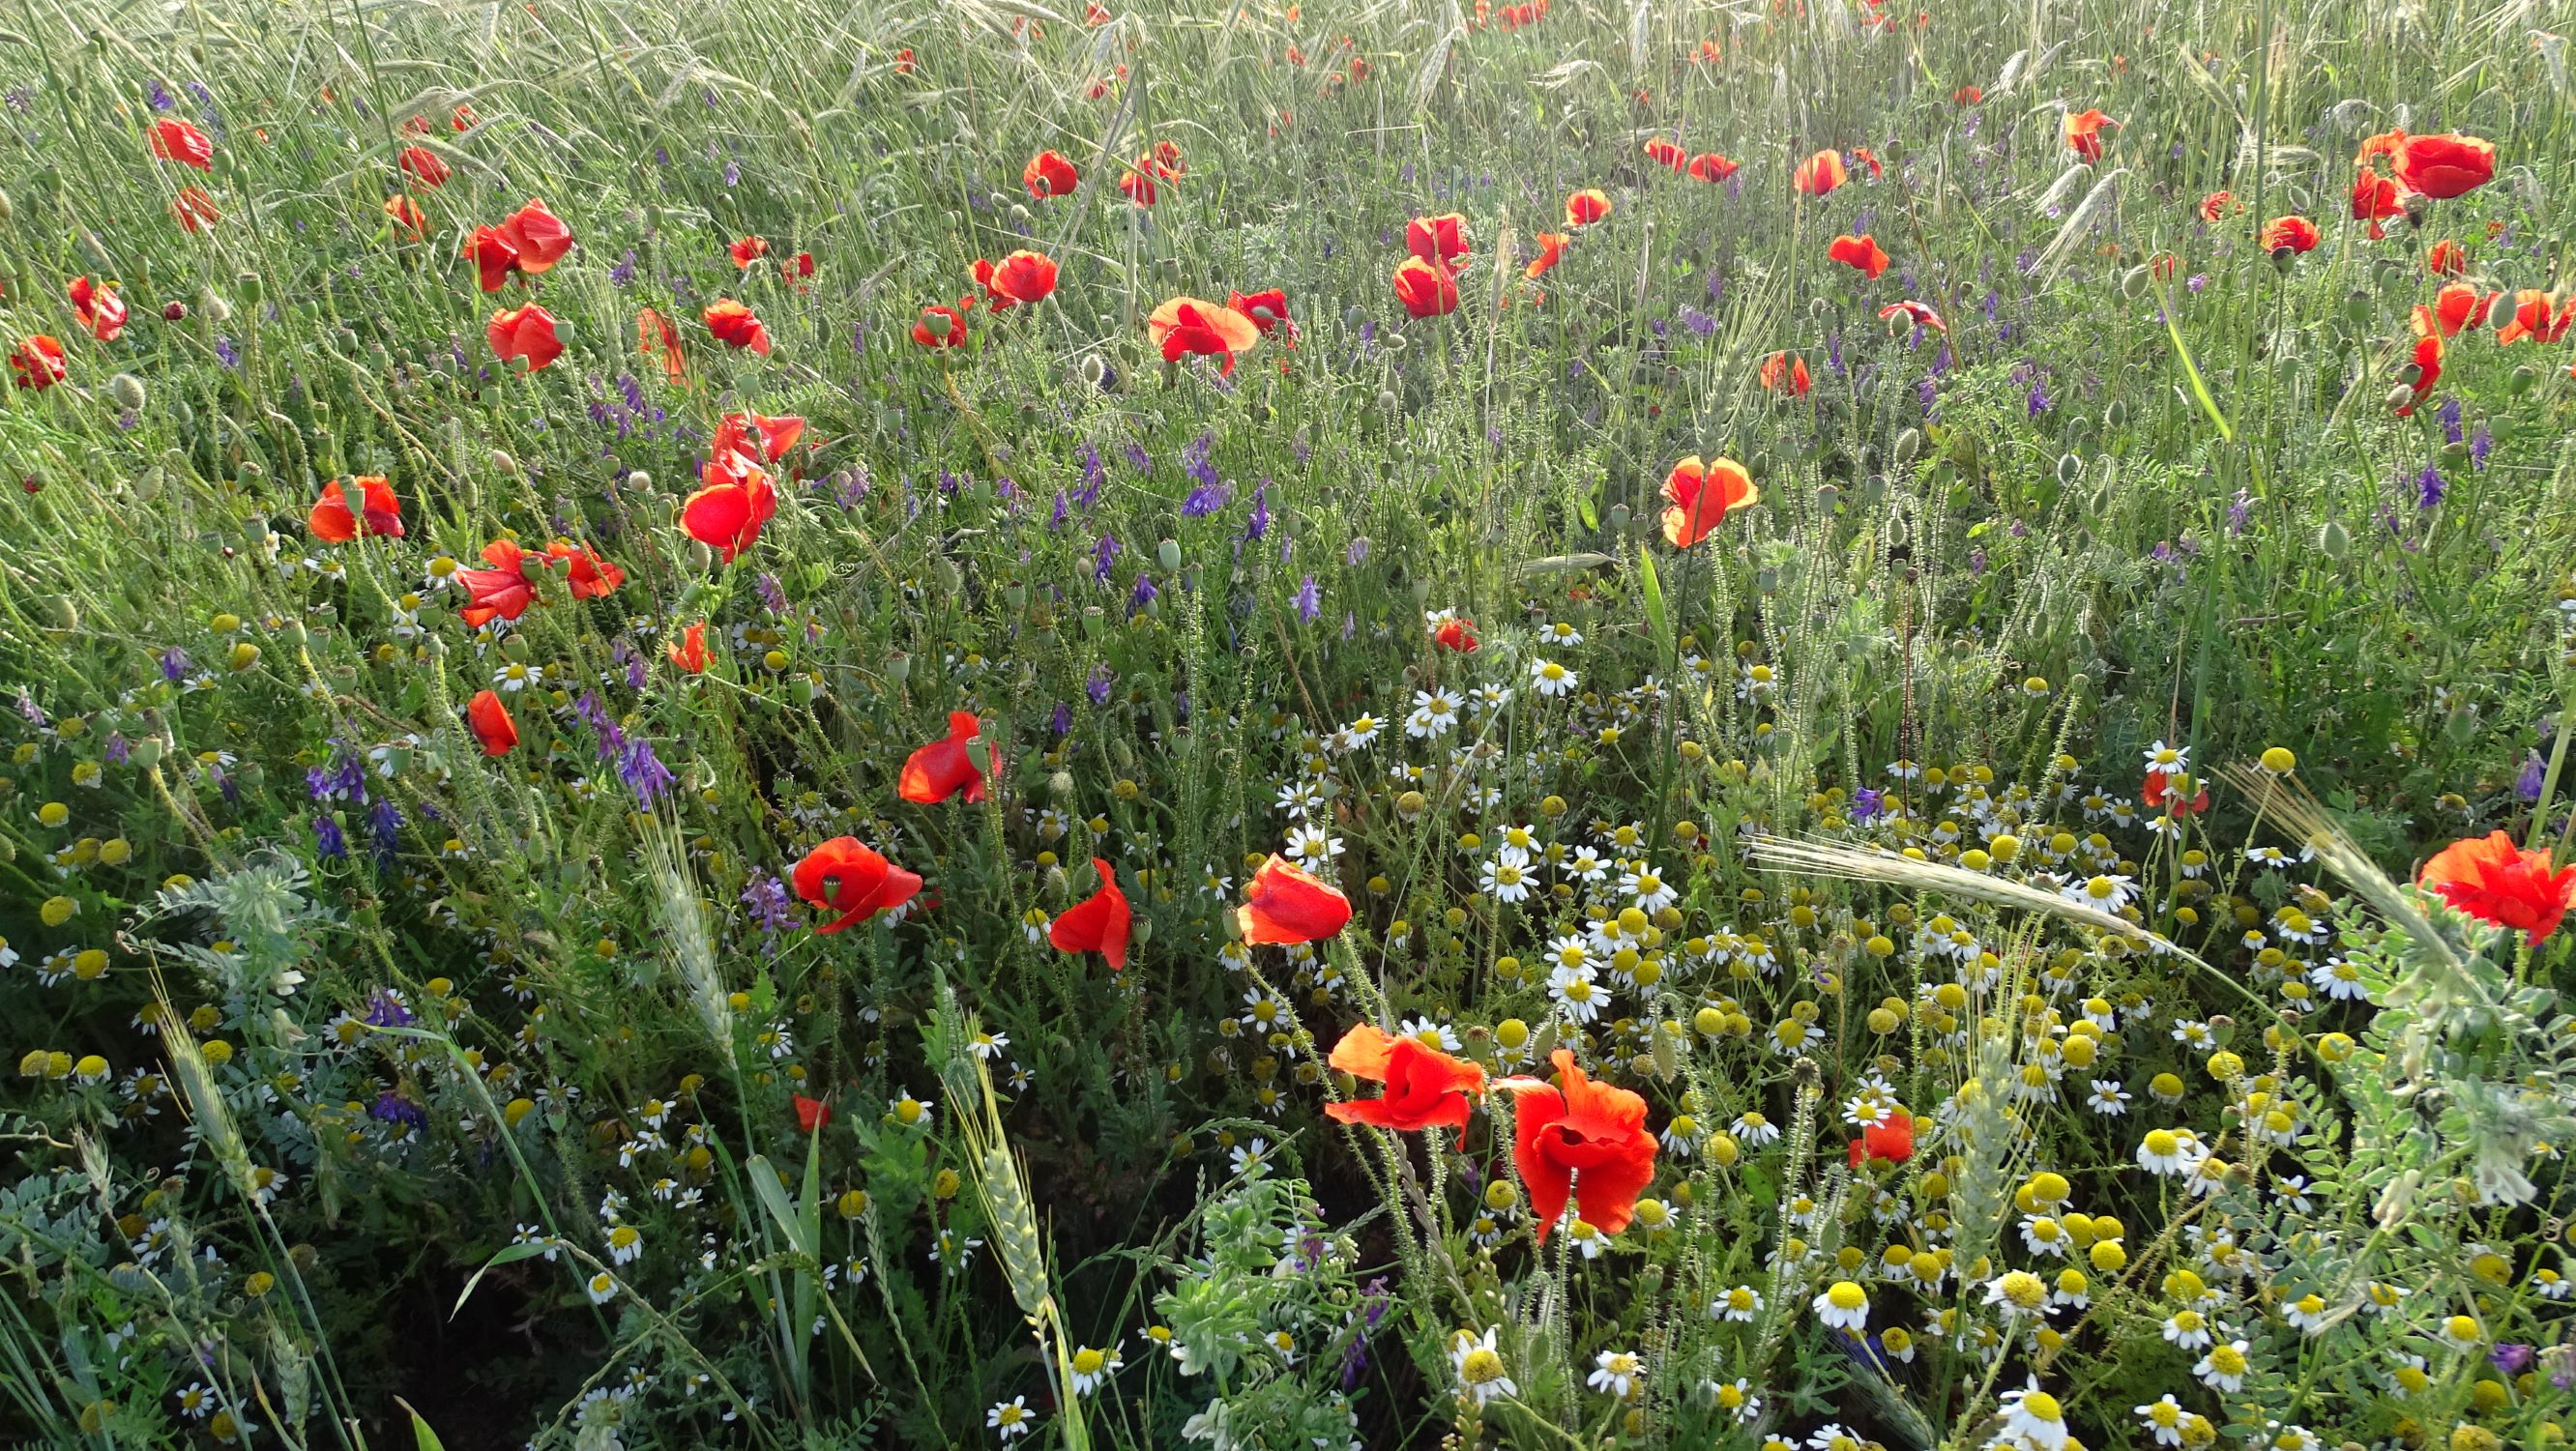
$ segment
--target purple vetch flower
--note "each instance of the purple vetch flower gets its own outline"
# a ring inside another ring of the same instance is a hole
[[[1081,471],[1082,484],[1072,497],[1072,502],[1085,510],[1094,507],[1107,480],[1107,471],[1096,447],[1086,440],[1077,450]]]
[[[2231,536],[2241,535],[2247,527],[2253,500],[2248,490],[2240,488],[2234,496],[2226,512],[2226,529]]]
[[[1068,494],[1060,487],[1056,492],[1048,527],[1052,530],[1061,529],[1069,520]]]
[[[41,727],[48,724],[49,718],[47,714],[28,691],[22,688],[16,699],[16,708],[21,717],[30,723]]]
[[[837,500],[844,509],[854,508],[867,497],[871,484],[870,472],[864,460],[853,462],[851,466],[837,475],[839,481],[836,491]]]
[[[176,645],[163,650],[159,658],[160,671],[166,681],[173,685],[181,684],[192,667],[192,663],[184,650]]]
[[[1060,738],[1069,735],[1073,727],[1073,718],[1070,703],[1061,701],[1056,704],[1050,720],[1050,726],[1054,735]]]
[[[1679,310],[1679,318],[1697,337],[1706,338],[1714,334],[1718,322],[1713,316],[1689,305],[1683,305]]]
[[[151,107],[154,111],[166,112],[175,109],[177,103],[175,99],[160,80],[156,78],[150,82],[148,99]]]
[[[2492,447],[2493,437],[2488,425],[2482,422],[2470,439],[2470,456],[2474,467],[2483,470]]]
[[[2027,409],[2028,415],[2035,418],[2052,407],[2053,403],[2041,382],[2034,378],[2031,384],[2027,398]]]
[[[1106,664],[1096,664],[1086,677],[1086,694],[1095,708],[1106,706],[1110,698],[1116,675]]]
[[[1271,521],[1271,516],[1267,503],[1269,480],[1265,479],[1256,489],[1253,507],[1248,519],[1244,538],[1248,541],[1258,541],[1265,537]]]
[[[738,185],[740,178],[740,167],[738,162],[729,159],[725,164],[722,172],[724,183],[728,188]]]
[[[1232,488],[1221,482],[1210,482],[1199,485],[1186,496],[1180,511],[1184,518],[1201,518],[1216,513],[1231,502]]]
[[[1875,819],[1883,810],[1884,796],[1882,792],[1874,788],[1861,787],[1854,794],[1852,804],[1854,818],[1859,822],[1866,823]]]
[[[1219,480],[1219,475],[1212,461],[1214,439],[1211,432],[1203,431],[1184,447],[1182,456],[1184,472],[1202,487],[1213,487]]]
[[[621,288],[631,286],[637,278],[637,265],[636,252],[631,248],[627,248],[622,259],[610,268],[607,275],[612,284]]]
[[[1312,624],[1321,615],[1321,592],[1316,580],[1310,573],[1302,578],[1301,584],[1292,601],[1301,623]]]
[[[317,855],[323,860],[341,860],[347,858],[348,852],[345,837],[336,820],[328,814],[317,814],[312,822],[317,840]]]
[[[2517,799],[2529,803],[2539,801],[2546,779],[2546,766],[2543,758],[2537,750],[2529,751],[2515,782],[2514,791]]]
[[[1129,602],[1129,615],[1131,619],[1159,597],[1159,591],[1148,574],[1140,572],[1130,593]]]
[[[400,1124],[407,1130],[418,1130],[426,1127],[427,1117],[423,1109],[394,1091],[383,1091],[370,1110],[371,1117],[389,1124]]]
[[[1986,571],[1988,561],[1986,553],[1982,548],[1972,549],[1969,558],[1969,564],[1972,577],[1981,576]]]
[[[398,833],[405,822],[402,813],[390,799],[379,798],[369,812],[369,826],[374,839],[374,850],[380,869],[390,864],[398,849]]]
[[[1353,537],[1345,552],[1346,567],[1357,567],[1369,558],[1371,547],[1370,541],[1365,535]]]
[[[1121,549],[1113,535],[1103,534],[1095,546],[1094,578],[1096,583],[1107,584],[1111,581],[1114,561]]]
[[[306,773],[310,798],[317,803],[326,803],[335,799],[343,799],[353,803],[362,802],[365,796],[365,779],[363,767],[356,757],[334,742],[330,759],[325,764],[311,768]]]
[[[2531,1368],[2535,1360],[2534,1347],[2524,1343],[2498,1343],[2489,1350],[2489,1358],[2498,1370],[2508,1376],[2516,1376]]]
[[[126,765],[130,759],[131,745],[121,732],[112,732],[104,747],[104,759],[108,765]]]
[[[773,615],[787,614],[788,604],[781,582],[774,572],[762,571],[756,578],[756,588],[765,608]]]
[[[676,778],[659,759],[649,740],[640,736],[631,736],[626,739],[617,764],[619,777],[637,794],[640,805],[649,810],[664,796],[674,794]]]
[[[2440,504],[2445,496],[2447,485],[2435,466],[2429,461],[2415,481],[2417,492],[2417,503],[2420,510],[2429,510]]]
[[[370,995],[363,1021],[369,1026],[383,1028],[412,1026],[417,1019],[399,997],[388,991],[380,989]]]
[[[214,348],[222,364],[229,369],[238,370],[240,363],[240,352],[236,343],[228,337],[219,337],[215,339]]]
[[[2456,397],[2446,397],[2436,413],[2444,429],[2446,442],[2456,444],[2464,440],[2461,405]]]
[[[615,758],[624,741],[624,733],[602,700],[593,691],[585,690],[574,702],[575,717],[592,727],[598,738],[600,755],[604,759]]]
[[[795,925],[788,893],[782,881],[774,875],[756,870],[750,876],[739,898],[750,912],[755,924],[763,934],[765,954],[774,956],[778,949],[780,937]]]
[[[1133,471],[1140,473],[1150,472],[1151,467],[1150,456],[1140,442],[1131,440],[1124,445],[1123,457]]]

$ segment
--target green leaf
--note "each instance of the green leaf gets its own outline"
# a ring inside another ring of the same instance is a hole
[[[481,1278],[493,1268],[544,1254],[550,1246],[542,1242],[531,1241],[507,1246],[496,1253],[468,1279],[451,1312],[451,1318],[459,1311],[478,1285]]]
[[[444,1451],[443,1444],[430,1426],[409,1404],[397,1396],[396,1404],[402,1408],[410,1418],[418,1451]]]

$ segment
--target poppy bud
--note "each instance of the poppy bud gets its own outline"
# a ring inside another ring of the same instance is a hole
[[[1407,338],[1402,333],[1391,333],[1382,339],[1382,347],[1389,353],[1401,354],[1409,345]]]
[[[14,204],[4,191],[0,191],[0,222],[6,222],[12,220],[14,216]]]
[[[113,399],[122,407],[131,411],[140,411],[147,402],[146,388],[142,381],[133,374],[120,372],[109,379],[109,391]]]
[[[714,561],[714,555],[712,549],[702,541],[692,541],[689,553],[692,569],[702,572],[712,569]]]
[[[1048,867],[1042,876],[1041,895],[1050,899],[1062,899],[1070,895],[1070,882],[1062,865]]]
[[[1376,398],[1376,405],[1382,412],[1391,413],[1396,412],[1399,405],[1397,395],[1391,390],[1381,388]]]
[[[2341,559],[2348,553],[2350,542],[2349,533],[2339,521],[2329,520],[2320,525],[2316,538],[2316,545],[2320,553],[2331,559]]]
[[[2123,400],[2114,399],[2106,407],[2104,418],[2105,428],[2116,429],[2124,426],[2127,420],[2127,409]]]
[[[2084,467],[2082,461],[2076,454],[2070,452],[2061,456],[2056,465],[2056,476],[2061,485],[2071,486],[2081,479]]]
[[[1897,437],[1894,453],[1895,460],[1899,466],[1910,465],[1920,453],[1923,439],[1920,429],[1908,427]]]
[[[2517,434],[2521,425],[2518,417],[2509,414],[2496,416],[2487,425],[2492,439],[2496,442],[2508,442]]]
[[[2140,265],[2128,269],[2123,275],[2120,286],[2124,296],[2131,299],[2139,298],[2146,292],[2149,280],[2149,270],[2146,266]]]
[[[2297,248],[2285,245],[2276,247],[2272,250],[2271,257],[2277,269],[2286,272],[2295,262],[2299,254]]]
[[[188,315],[189,308],[185,302],[175,300],[166,304],[160,313],[165,321],[175,323],[184,320]]]
[[[1104,387],[1107,366],[1102,358],[1097,354],[1086,354],[1081,360],[1079,370],[1084,382],[1094,387]]]
[[[1182,558],[1181,547],[1175,539],[1165,538],[1157,546],[1157,556],[1161,567],[1167,572],[1178,571]]]
[[[2511,394],[2518,397],[2527,392],[2538,380],[2538,373],[2527,364],[2517,368],[2508,378],[2508,389]],[[2501,426],[2510,422],[2510,418],[2500,418],[2490,425],[2495,435],[2500,438],[2508,436],[2505,428]]]
[[[494,449],[488,455],[489,466],[497,473],[506,474],[516,473],[518,469],[515,459],[505,451]]]
[[[205,312],[210,323],[220,326],[231,318],[231,309],[228,303],[210,288],[201,289],[199,305]]]
[[[246,271],[237,275],[235,280],[236,292],[245,303],[255,306],[263,299],[263,281],[258,273]]]
[[[2391,388],[2387,396],[2387,406],[2393,410],[2409,407],[2413,400],[2413,389],[2409,382],[2400,382]]]

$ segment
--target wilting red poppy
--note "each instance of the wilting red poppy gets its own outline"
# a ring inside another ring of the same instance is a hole
[[[468,605],[459,611],[459,618],[470,628],[479,628],[495,618],[516,622],[535,600],[533,584],[523,572],[523,550],[512,540],[494,540],[481,553],[492,569],[459,569],[455,576],[468,595]]]
[[[1136,206],[1149,207],[1155,205],[1158,198],[1158,189],[1152,176],[1132,170],[1122,172],[1118,187]]]
[[[466,711],[469,726],[483,753],[490,758],[505,755],[519,743],[519,734],[514,722],[496,691],[487,688],[480,691],[469,700]]]
[[[2499,829],[2485,837],[2456,842],[2428,860],[2418,877],[2418,883],[2464,913],[2491,924],[2524,931],[2534,945],[2554,934],[2576,890],[2576,865],[2553,871],[2549,852],[2518,848],[2510,834]]]
[[[498,291],[512,272],[518,270],[520,253],[500,229],[485,224],[477,227],[464,242],[463,254],[472,258],[477,268],[480,289],[486,293]]]
[[[570,251],[574,243],[569,227],[549,211],[542,199],[532,198],[524,207],[504,220],[498,231],[518,252],[518,269],[531,275],[544,273]]]
[[[1406,237],[1407,249],[1415,258],[1447,268],[1454,268],[1458,259],[1472,253],[1472,244],[1464,232],[1465,218],[1459,214],[1454,213],[1433,217],[1415,217],[1407,224]]]
[[[565,349],[557,334],[556,320],[541,305],[530,303],[518,309],[495,313],[487,326],[487,338],[497,357],[505,362],[525,358],[528,372],[540,371],[559,357]]]
[[[1846,234],[1836,237],[1829,246],[1828,259],[1850,265],[1874,281],[1888,269],[1891,259],[1868,233],[1857,236]]]
[[[211,171],[212,143],[200,129],[190,122],[174,118],[162,118],[154,122],[149,132],[148,141],[150,153],[157,158],[176,161],[202,171]]]
[[[1473,621],[1464,617],[1452,615],[1442,620],[1432,632],[1432,638],[1439,647],[1457,653],[1473,653],[1480,648]]]
[[[2486,184],[2495,174],[2496,149],[2493,143],[2475,136],[2448,134],[2407,136],[2393,153],[2392,166],[2398,185],[2435,199],[2453,199]]]
[[[1245,901],[1237,910],[1237,927],[1248,945],[1292,945],[1327,939],[1339,933],[1351,918],[1350,903],[1341,891],[1274,853],[1264,861],[1247,887]]]
[[[932,305],[923,307],[910,334],[917,345],[934,348],[962,346],[966,340],[966,326],[962,313],[955,308],[944,305]]]
[[[2514,294],[2512,318],[2498,329],[2499,344],[2509,344],[2528,339],[2544,343],[2557,343],[2576,320],[2576,296],[2571,296],[2563,308],[2553,309],[2556,305],[2551,295],[2534,289],[2521,289]]]
[[[1534,236],[1540,252],[1524,267],[1524,277],[1534,280],[1560,263],[1568,238],[1564,233],[1539,232]]]
[[[1032,197],[1043,198],[1068,194],[1078,186],[1079,172],[1069,160],[1053,150],[1042,150],[1032,157],[1023,170],[1024,185]]]
[[[425,233],[426,216],[410,195],[397,193],[387,198],[382,209],[393,223],[407,233],[412,240],[420,240]]]
[[[1785,391],[1794,396],[1806,396],[1811,390],[1811,373],[1803,358],[1784,352],[1776,352],[1765,359],[1759,371],[1759,383],[1767,390],[1775,392]]]
[[[2451,283],[2440,289],[2432,306],[2427,312],[2440,336],[2445,339],[2454,338],[2462,329],[2483,326],[2487,321],[2496,295],[2483,293],[2475,286],[2463,283]]]
[[[1393,283],[1397,298],[1411,316],[1417,318],[1444,315],[1454,311],[1459,303],[1459,289],[1454,275],[1446,268],[1418,257],[1408,257],[1394,270]]]
[[[1868,1160],[1880,1160],[1899,1164],[1909,1161],[1914,1151],[1914,1125],[1909,1113],[1899,1109],[1891,1111],[1884,1119],[1865,1127],[1860,1136],[1849,1141],[1847,1152],[1850,1167],[1858,1171]]]
[[[1149,317],[1149,333],[1167,363],[1191,354],[1222,356],[1221,374],[1231,375],[1236,355],[1256,346],[1261,334],[1249,318],[1231,308],[1184,295],[1165,302]]]
[[[1290,315],[1284,291],[1276,287],[1252,293],[1234,292],[1230,294],[1227,307],[1250,320],[1257,332],[1265,337],[1281,332],[1283,345],[1293,347],[1297,329]]]
[[[66,375],[63,349],[58,340],[49,335],[37,334],[26,337],[8,359],[18,387],[39,392],[62,380]]]
[[[1661,513],[1662,532],[1668,543],[1677,548],[1691,548],[1712,533],[1729,513],[1759,502],[1759,492],[1742,465],[1723,456],[1705,463],[1695,454],[1676,464],[1661,489],[1667,506]]]
[[[677,383],[686,377],[686,360],[677,324],[651,307],[646,307],[638,313],[637,329],[639,350],[647,357],[659,359],[668,382]]]
[[[1981,87],[1971,84],[1959,87],[1953,94],[1954,104],[1963,107],[1975,106],[1982,103],[1984,97]]]
[[[858,924],[882,911],[891,910],[911,900],[921,887],[921,877],[891,864],[883,855],[846,835],[825,841],[798,861],[790,876],[799,900],[841,916],[813,928],[820,935],[832,935]]]
[[[478,117],[470,105],[460,103],[452,110],[450,123],[452,131],[462,134],[472,129],[478,122]]]
[[[729,452],[742,452],[763,463],[776,463],[800,440],[806,421],[800,416],[767,417],[753,413],[734,412],[723,415],[710,444],[711,455],[720,456]]]
[[[2446,240],[2435,243],[2427,252],[2426,264],[2429,272],[2434,276],[2456,277],[2466,272],[2467,256],[2462,245],[2455,240]]]
[[[814,276],[816,269],[815,259],[810,252],[801,251],[793,257],[780,259],[779,266],[781,278],[791,284],[800,284]],[[810,290],[801,284],[796,288],[799,292]]]
[[[317,539],[332,543],[347,543],[363,534],[401,538],[406,532],[400,516],[400,503],[386,478],[379,476],[357,476],[352,481],[361,489],[361,508],[353,512],[343,485],[336,479],[326,484],[308,516],[308,531]]]
[[[969,743],[981,740],[981,722],[973,712],[955,711],[949,714],[949,735],[918,748],[907,759],[899,775],[898,794],[902,800],[919,804],[940,804],[962,793],[966,803],[980,803],[986,798],[987,772],[977,767],[969,751]],[[988,740],[985,744],[992,779],[998,779],[1002,763]]]
[[[1687,168],[1688,174],[1694,178],[1709,183],[1722,182],[1741,169],[1738,163],[1719,153],[1705,153],[1691,159]]]
[[[710,663],[710,655],[706,640],[707,622],[701,621],[687,626],[680,634],[678,641],[668,647],[667,654],[670,661],[675,667],[692,674],[704,673]]]
[[[71,282],[65,290],[79,320],[100,342],[114,342],[128,321],[128,308],[116,291],[93,283],[86,274]]]
[[[2198,213],[2205,222],[2217,222],[2234,201],[2233,194],[2225,189],[2206,194],[2198,204]]]
[[[1597,189],[1583,189],[1570,194],[1564,202],[1564,214],[1568,225],[1578,227],[1598,222],[1610,214],[1613,206],[1606,194]]]
[[[1883,173],[1883,165],[1870,148],[1857,146],[1851,149],[1852,160],[1867,167],[1871,180],[1876,181]]]
[[[190,235],[201,232],[221,219],[222,214],[210,195],[200,187],[188,186],[176,193],[168,206],[173,216]]]
[[[1156,141],[1150,159],[1155,173],[1166,179],[1176,178],[1186,174],[1187,166],[1180,148],[1174,141],[1167,138]]]
[[[1056,286],[1059,267],[1053,260],[1037,252],[1022,250],[1012,253],[992,269],[989,279],[978,277],[998,296],[1020,303],[1035,303],[1050,295]]]
[[[1114,972],[1125,968],[1132,927],[1132,911],[1127,898],[1117,886],[1113,867],[1105,859],[1093,857],[1093,866],[1101,884],[1092,896],[1056,917],[1049,928],[1049,941],[1058,950],[1070,953],[1099,951]]]
[[[423,185],[433,188],[442,187],[453,173],[450,165],[435,152],[419,145],[404,147],[398,154],[398,165],[401,170]]]
[[[1534,1235],[1541,1244],[1563,1216],[1570,1197],[1577,1201],[1581,1218],[1606,1234],[1617,1234],[1631,1222],[1637,1197],[1652,1180],[1657,1143],[1644,1127],[1646,1104],[1637,1093],[1587,1079],[1569,1049],[1559,1048],[1551,1056],[1561,1080],[1557,1086],[1526,1078],[1499,1080],[1496,1086],[1515,1093],[1515,1162],[1530,1196]]]
[[[792,1104],[800,1132],[810,1135],[818,1132],[830,1122],[833,1113],[825,1101],[800,1094],[791,1094]]]
[[[1325,1112],[1337,1122],[1367,1124],[1395,1131],[1418,1131],[1446,1127],[1458,1129],[1462,1139],[1473,1109],[1472,1096],[1482,1091],[1486,1077],[1481,1066],[1433,1048],[1412,1037],[1391,1035],[1365,1022],[1349,1029],[1332,1049],[1327,1063],[1334,1069],[1385,1087],[1381,1097],[1328,1103]]]
[[[2261,232],[2260,243],[2267,251],[2301,253],[2311,251],[2320,243],[2320,235],[2314,224],[2301,216],[2283,216],[2267,224]]]
[[[764,237],[753,235],[739,238],[729,245],[728,252],[736,268],[747,268],[767,253],[769,245]]]
[[[2069,149],[2087,162],[2099,160],[2104,150],[2099,133],[2106,124],[2116,128],[2119,124],[2099,109],[2089,109],[2081,112],[2069,112],[2064,119],[2064,136]]]
[[[2379,224],[2404,213],[2396,183],[2378,174],[2374,168],[2364,166],[2357,175],[2351,192],[2349,209],[2352,218],[2370,223],[2370,234],[2374,239],[2385,235],[2385,229]]]
[[[2183,819],[2206,811],[2210,803],[2207,789],[2184,773],[2173,773],[2151,770],[2146,772],[2141,794],[2145,806],[2152,811],[2160,811],[2176,819]],[[2177,778],[2191,787],[2193,794],[2187,797],[2182,794],[2182,786],[2177,785]]]
[[[898,74],[911,75],[916,67],[915,53],[909,46],[898,51],[894,67]]]
[[[757,540],[763,526],[776,512],[776,492],[769,475],[744,454],[728,450],[709,460],[703,471],[704,486],[685,500],[680,517],[681,528],[693,539],[710,547],[728,564]]]
[[[763,357],[771,353],[771,342],[765,326],[748,306],[730,298],[721,298],[702,312],[702,319],[712,334],[720,341],[733,348],[746,348]]]
[[[1915,325],[1928,327],[1936,331],[1947,332],[1946,324],[1935,309],[1924,303],[1910,299],[1882,306],[1877,315],[1883,320],[1890,319],[1901,314]]]
[[[587,547],[573,545],[562,538],[548,543],[545,553],[546,560],[568,562],[569,568],[565,576],[569,593],[574,599],[604,598],[623,584],[625,577],[623,569]]]
[[[1838,151],[1820,150],[1800,164],[1793,176],[1793,187],[1797,192],[1823,197],[1848,181],[1847,169]]]
[[[1643,152],[1648,159],[1677,173],[1684,170],[1686,163],[1686,153],[1678,144],[1663,138],[1651,138],[1643,144]]]

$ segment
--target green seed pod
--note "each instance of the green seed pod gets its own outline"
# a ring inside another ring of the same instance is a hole
[[[75,601],[68,595],[50,596],[47,603],[56,628],[66,631],[77,631],[80,627],[80,616]]]
[[[246,547],[255,550],[264,550],[267,546],[272,532],[269,521],[265,516],[255,515],[242,521],[240,528],[240,535]]]
[[[2365,290],[2355,289],[2348,294],[2344,304],[2344,316],[2355,324],[2368,321],[2374,310],[2372,298]]]
[[[810,707],[815,701],[819,692],[815,681],[809,676],[800,675],[792,680],[790,686],[791,698],[800,706]]]
[[[2508,377],[2508,388],[2512,396],[2519,397],[2528,392],[2538,381],[2538,371],[2527,364],[2517,367]],[[2497,424],[2501,425],[2506,419],[2498,419]],[[2502,428],[2496,430],[2502,437]]]
[[[1177,571],[1182,561],[1181,547],[1177,540],[1165,538],[1157,545],[1157,558],[1163,570],[1167,572]]]
[[[911,668],[911,658],[907,652],[895,651],[888,656],[885,663],[885,671],[888,678],[894,683],[899,686],[908,681]]]
[[[2493,440],[2497,442],[2506,442],[2517,436],[2522,426],[2522,418],[2511,414],[2504,414],[2489,420],[2486,425]]]
[[[2321,554],[2331,559],[2342,559],[2348,554],[2351,540],[2348,530],[2338,521],[2329,519],[2321,525],[2316,536],[2316,546]]]
[[[1631,518],[1631,512],[1625,504],[1615,504],[1609,510],[1607,516],[1607,527],[1611,533],[1623,533],[1628,529]]]
[[[148,771],[158,764],[162,753],[162,744],[158,738],[147,738],[132,743],[129,747],[129,763],[140,769]]]
[[[237,275],[235,282],[236,293],[244,303],[255,306],[261,302],[264,294],[264,284],[260,274],[253,272],[245,271]]]
[[[504,658],[515,663],[523,663],[529,658],[530,648],[524,636],[514,633],[504,637],[501,643],[500,651]]]

